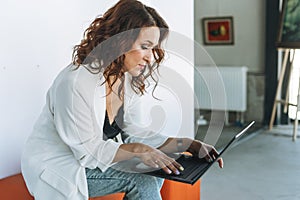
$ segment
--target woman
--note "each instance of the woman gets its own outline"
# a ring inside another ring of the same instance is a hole
[[[142,128],[142,114],[140,108],[140,96],[146,91],[145,80],[152,77],[154,81],[153,74],[163,59],[164,53],[161,44],[168,34],[168,27],[166,23],[153,8],[148,7],[135,0],[121,0],[101,17],[95,19],[85,33],[84,38],[79,45],[75,46],[73,54],[73,63],[66,67],[57,77],[48,92],[46,104],[26,144],[22,158],[22,170],[29,192],[38,200],[63,200],[67,199],[76,200],[118,192],[126,192],[126,199],[160,199],[160,189],[164,180],[136,173],[123,172],[112,167],[115,163],[133,158],[138,158],[146,165],[157,168],[161,168],[167,173],[179,174],[182,166],[164,153],[188,151],[197,156],[205,156],[209,161],[219,154],[212,146],[186,138],[169,138],[149,130]],[[221,168],[223,164],[221,158],[219,164]]]

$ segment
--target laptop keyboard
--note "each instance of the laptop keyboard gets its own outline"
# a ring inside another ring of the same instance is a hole
[[[176,161],[181,164],[184,168],[184,171],[181,171],[179,175],[176,175],[176,177],[181,178],[186,178],[191,175],[191,172],[195,171],[196,167],[197,168],[197,172],[199,172],[205,169],[209,163],[203,158],[204,159],[201,159],[186,155],[181,155]],[[156,170],[155,173],[160,175],[164,177],[169,175],[161,169],[160,170]],[[174,176],[173,172],[172,174],[168,176]],[[154,172],[149,172],[149,174],[152,174]],[[200,163],[204,163],[201,165],[200,167]]]
[[[206,160],[204,158],[202,159],[196,158],[191,156],[181,155],[176,161],[181,164],[184,168],[184,172],[183,170],[180,175],[177,176],[184,178],[190,175],[191,173],[189,172],[195,171],[196,167],[198,172],[199,172],[206,168],[208,164]],[[200,163],[204,163],[203,165],[199,165]]]

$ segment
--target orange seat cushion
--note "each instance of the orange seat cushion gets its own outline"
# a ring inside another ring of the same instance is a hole
[[[30,194],[28,191],[23,178],[21,174],[17,174],[0,180],[0,199],[3,200],[34,200],[34,199]],[[101,197],[90,198],[90,200],[122,200],[124,196],[124,193],[118,193],[114,194],[108,195]]]
[[[91,200],[123,200],[123,198],[125,194],[123,193],[114,193],[116,194],[112,194],[100,197],[90,198],[88,199]]]
[[[186,184],[169,180],[165,180],[164,184],[161,191],[162,198],[165,200],[180,200],[184,199],[193,200],[200,200],[200,180],[193,185]],[[26,186],[23,178],[21,174],[17,174],[0,180],[0,199],[7,200],[35,200],[29,193]],[[91,198],[88,200],[122,200],[124,196],[124,193],[117,193],[99,197]]]
[[[199,180],[195,183],[192,185],[174,181],[166,180],[165,179],[163,186],[161,190],[162,199],[165,200],[200,200],[200,186],[201,180]]]
[[[16,200],[20,199],[25,200],[32,200],[34,199],[29,193],[26,187],[25,183],[21,174],[17,174],[0,180],[0,199],[7,200]]]

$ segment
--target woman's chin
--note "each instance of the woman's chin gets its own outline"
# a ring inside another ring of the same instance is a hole
[[[136,77],[140,76],[143,72],[140,70],[131,70],[133,71],[128,71],[130,75],[131,73],[131,76]]]

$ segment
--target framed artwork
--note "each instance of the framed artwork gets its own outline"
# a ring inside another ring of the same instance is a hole
[[[278,34],[277,47],[282,48],[300,48],[300,0],[283,0],[281,12],[280,17],[279,29]]]
[[[227,17],[207,17],[202,19],[203,37],[203,43],[206,45],[233,45],[234,43],[234,38],[233,21],[233,17],[229,16]]]

